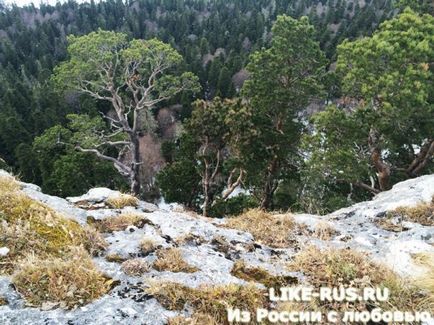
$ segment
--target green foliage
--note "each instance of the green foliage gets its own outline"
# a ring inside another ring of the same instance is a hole
[[[434,13],[434,5],[432,1],[430,0],[395,0],[394,3],[395,7],[399,8],[400,9],[405,9],[407,6],[416,12],[421,13],[425,13],[433,15]]]
[[[257,201],[253,196],[243,194],[239,194],[239,195],[232,197],[225,201],[219,200],[213,205],[209,212],[209,216],[215,218],[220,218],[230,216],[236,216],[242,214],[244,211],[255,208],[259,205]]]
[[[75,151],[73,146],[67,143],[73,143],[79,137],[87,138],[87,133],[90,127],[102,127],[103,125],[101,118],[90,118],[85,115],[70,115],[71,120],[67,128],[60,126],[55,126],[47,130],[40,136],[35,138],[32,150],[33,155],[41,174],[41,187],[45,192],[63,196],[68,196],[81,195],[90,188],[99,186],[125,189],[125,185],[124,180],[120,178],[113,166],[109,163],[100,161],[92,155],[78,152]],[[93,141],[91,138],[86,141]]]
[[[315,131],[304,139],[304,145],[309,157],[305,172],[307,183],[316,184],[313,188],[325,188],[323,202],[326,206],[327,197],[349,197],[353,200],[365,199],[367,195],[366,189],[371,188],[371,192],[380,191],[382,178],[392,184],[410,177],[433,171],[432,156],[428,149],[432,142],[432,132],[434,128],[433,73],[429,65],[434,56],[434,18],[429,15],[419,15],[407,9],[397,17],[382,24],[372,37],[366,37],[352,42],[346,41],[338,47],[337,73],[342,77],[342,90],[350,104],[350,108],[329,107],[326,111],[317,114],[313,119]],[[318,191],[311,191],[309,197],[318,196]],[[420,153],[414,150],[415,146],[421,147]],[[335,208],[328,206],[327,210]]]
[[[146,40],[135,39],[128,42],[126,34],[100,30],[78,37],[72,35],[68,39],[68,48],[69,60],[62,63],[54,69],[53,79],[58,88],[72,89],[88,94],[94,93],[98,94],[97,99],[111,100],[109,94],[115,91],[115,88],[126,84],[131,81],[124,78],[134,78],[133,83],[145,85],[155,81],[155,85],[152,90],[155,97],[159,96],[170,99],[181,87],[195,92],[199,90],[197,79],[192,73],[188,72],[179,75],[163,73],[166,69],[175,69],[182,61],[182,56],[169,45],[156,39]]]
[[[271,208],[273,197],[280,179],[291,172],[297,164],[297,148],[302,127],[297,114],[305,108],[312,99],[321,94],[321,79],[324,73],[325,63],[325,58],[315,38],[315,32],[313,26],[309,24],[307,17],[303,17],[299,20],[286,16],[279,16],[272,30],[273,36],[270,48],[259,51],[251,55],[250,62],[247,67],[251,78],[245,82],[243,89],[243,95],[247,97],[253,109],[253,121],[257,134],[251,140],[245,154],[248,159],[248,183],[261,198],[261,206],[265,208]]]
[[[222,193],[226,185],[226,181],[231,173],[234,174],[230,180],[234,182],[240,175],[243,165],[243,158],[241,154],[241,147],[246,146],[251,135],[254,131],[251,124],[251,112],[250,108],[242,104],[241,100],[223,100],[217,97],[211,102],[199,101],[195,102],[192,116],[185,124],[184,133],[179,140],[180,144],[175,153],[173,162],[166,166],[158,176],[159,185],[166,200],[179,202],[197,210],[208,200],[205,204],[214,205],[220,199],[225,202],[226,198],[222,198]],[[221,201],[220,206],[225,205]]]
[[[166,201],[169,202],[178,202],[183,204],[198,211],[200,205],[199,198],[202,191],[200,184],[201,178],[194,163],[195,153],[199,145],[196,139],[195,139],[186,131],[179,140],[180,144],[179,147],[174,149],[174,160],[168,163],[157,176],[157,182]]]

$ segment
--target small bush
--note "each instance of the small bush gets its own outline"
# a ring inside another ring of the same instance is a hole
[[[186,304],[194,309],[194,318],[207,321],[198,324],[229,324],[227,318],[227,308],[237,308],[250,311],[254,316],[256,309],[261,307],[265,308],[268,304],[267,300],[263,292],[254,285],[243,286],[237,285],[231,285],[215,287],[207,286],[203,286],[196,289],[189,288],[176,283],[167,282],[165,283],[155,283],[147,290],[149,294],[153,295],[164,308],[171,310],[182,310]],[[179,323],[182,324],[190,324],[188,323]]]
[[[287,215],[273,215],[260,209],[254,209],[248,211],[240,216],[228,219],[225,224],[226,227],[237,229],[251,233],[256,241],[275,248],[283,248],[291,246],[294,243],[291,234],[303,232],[303,227],[295,222],[291,216]]]
[[[121,194],[118,196],[114,196],[110,197],[106,200],[106,204],[111,208],[116,209],[121,209],[128,206],[137,207],[139,203],[139,200],[133,196],[128,194]]]
[[[111,233],[115,231],[122,231],[126,229],[130,226],[134,226],[141,227],[144,225],[145,220],[144,216],[138,214],[130,213],[127,213],[116,216],[109,217],[104,219],[95,221],[93,226],[99,231],[105,233]]]
[[[241,194],[234,197],[228,199],[224,201],[218,200],[211,208],[208,215],[214,218],[220,218],[229,216],[233,216],[242,214],[245,210],[252,209],[258,207],[258,203],[256,199],[252,196]]]
[[[44,303],[58,303],[61,307],[72,308],[83,305],[101,296],[109,291],[112,283],[112,281],[108,279],[97,270],[90,256],[84,249],[75,247],[62,258],[40,258],[33,255],[29,256],[19,264],[17,271],[13,274],[12,281],[18,291],[25,299],[29,305],[36,306],[40,306]]]
[[[181,252],[175,248],[171,248],[169,249],[162,249],[157,251],[157,259],[153,265],[154,269],[161,271],[179,272],[192,273],[196,272],[200,269],[190,265],[183,260]]]

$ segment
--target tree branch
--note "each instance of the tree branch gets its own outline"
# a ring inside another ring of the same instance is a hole
[[[101,152],[96,149],[86,149],[76,144],[75,149],[86,153],[91,153],[95,154],[98,158],[108,161],[112,162],[115,166],[119,168],[119,170],[123,172],[123,176],[130,176],[131,173],[131,169],[127,166],[118,160],[112,157],[102,154]]]

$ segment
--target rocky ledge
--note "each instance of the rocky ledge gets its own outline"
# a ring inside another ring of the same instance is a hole
[[[161,207],[145,202],[138,202],[126,207],[116,207],[106,203],[110,198],[122,196],[119,192],[103,188],[92,189],[83,196],[64,199],[43,194],[36,185],[21,183],[22,190],[31,198],[44,203],[53,209],[83,225],[90,223],[103,226],[104,220],[123,215],[142,215],[145,221],[128,225],[119,230],[113,230],[103,233],[108,245],[105,253],[93,258],[98,268],[108,276],[115,280],[117,285],[107,294],[87,305],[70,310],[64,310],[55,305],[47,305],[40,308],[29,307],[15,290],[8,275],[0,277],[0,296],[8,302],[0,308],[0,324],[149,324],[167,324],[167,320],[180,314],[187,315],[192,311],[187,307],[179,312],[165,309],[153,295],[146,292],[145,288],[150,281],[169,281],[193,288],[207,285],[246,284],[246,280],[234,276],[232,270],[236,261],[242,260],[246,265],[263,269],[274,275],[293,277],[303,281],[303,274],[288,271],[286,264],[305,248],[312,245],[322,248],[328,247],[347,248],[367,252],[372,259],[385,264],[403,277],[414,277],[427,271],[413,260],[413,255],[419,253],[434,254],[434,227],[407,220],[398,220],[400,216],[390,216],[389,212],[401,207],[413,207],[425,202],[429,205],[434,195],[434,174],[409,180],[398,184],[389,191],[379,194],[371,201],[359,203],[325,216],[295,214],[291,216],[303,231],[289,233],[291,245],[273,245],[257,239],[252,233],[224,226],[227,219],[208,219],[184,210],[180,206],[168,205]],[[121,262],[132,259],[144,265],[153,265],[159,257],[156,251],[175,249],[190,268],[187,272],[175,272],[156,267],[147,269],[139,275],[126,272]],[[143,238],[152,241],[153,249],[143,249]],[[2,254],[7,254],[7,247],[1,247]],[[324,229],[326,236],[320,234]]]

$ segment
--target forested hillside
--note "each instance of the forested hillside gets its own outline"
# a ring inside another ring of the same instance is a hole
[[[0,158],[24,180],[41,185],[44,191],[61,196],[77,195],[92,187],[103,186],[133,191],[147,199],[156,199],[163,193],[165,198],[217,216],[255,206],[283,209],[291,208],[324,212],[368,197],[403,179],[428,172],[432,166],[432,104],[433,21],[425,2],[400,15],[404,9],[388,0],[355,1],[337,0],[286,1],[244,0],[144,0],[123,2],[110,0],[80,4],[72,1],[54,6],[0,7]],[[117,64],[111,78],[97,78],[102,66],[119,58],[128,80],[119,84],[118,108],[108,94],[111,88],[96,89],[95,85],[117,84]],[[155,75],[164,74],[155,87],[150,84],[155,76],[136,62],[146,62],[153,68],[161,62],[147,60],[146,51],[164,53],[169,69],[154,70]],[[309,113],[324,108],[326,102],[335,104],[308,122]],[[85,65],[100,56],[102,47],[109,58],[94,65]],[[244,189],[245,194],[232,198],[235,189]],[[135,98],[135,91],[143,95],[143,100]],[[294,77],[295,82],[283,81],[288,76]],[[365,35],[364,44],[355,40]],[[85,88],[78,80],[90,82]],[[131,168],[124,168],[127,162],[133,161]],[[147,81],[149,87],[141,87]]]

